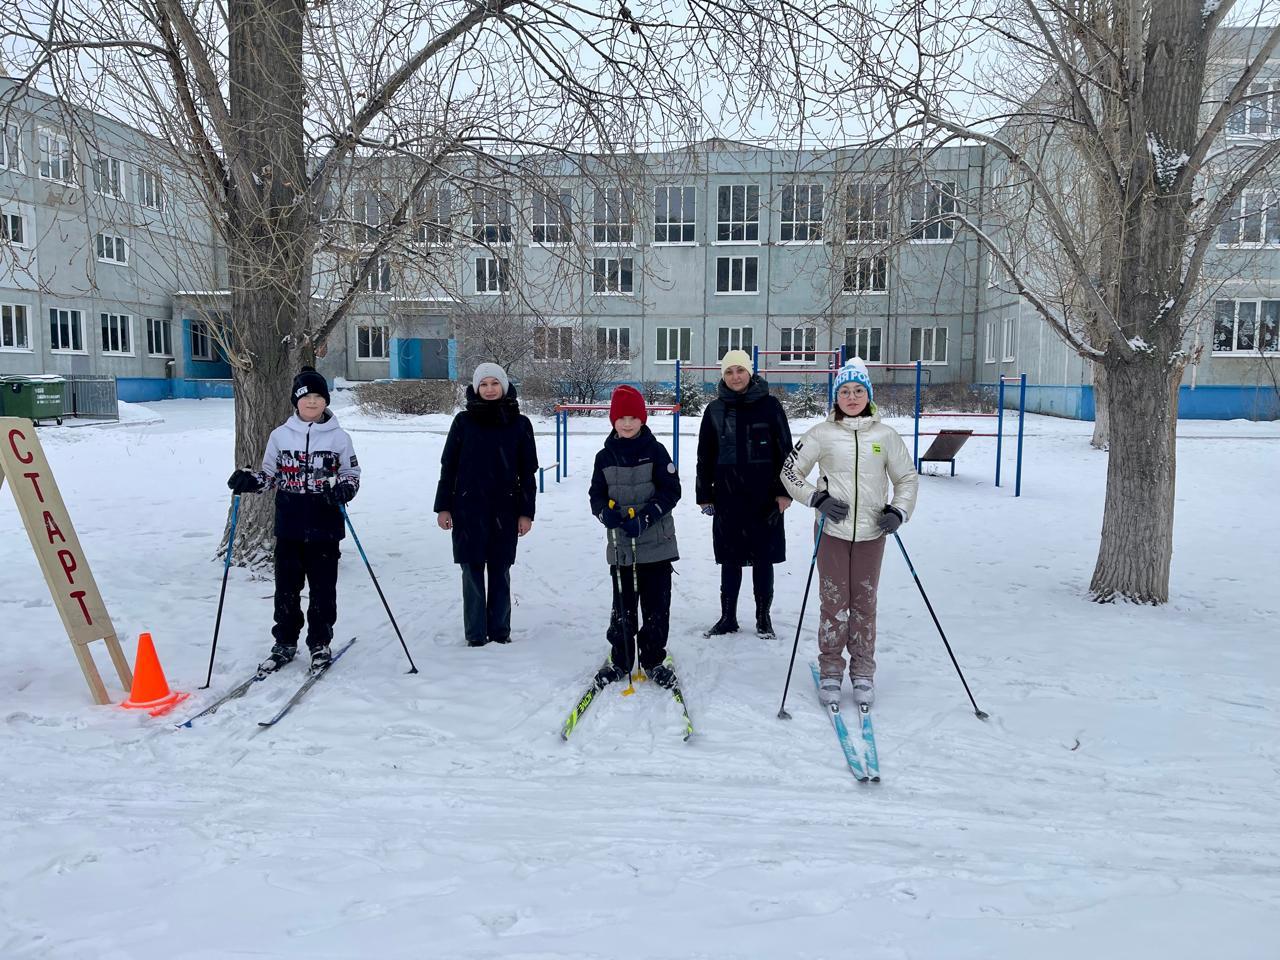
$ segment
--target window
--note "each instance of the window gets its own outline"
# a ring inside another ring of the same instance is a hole
[[[874,256],[872,257],[845,257],[842,293],[873,292],[887,292],[887,256]]]
[[[132,319],[130,315],[103,313],[100,315],[101,325],[101,338],[102,354],[115,354],[132,355]]]
[[[946,327],[912,327],[910,333],[910,353],[909,358],[910,362],[920,361],[927,363],[945,363],[947,358],[947,338],[948,332]]]
[[[208,324],[204,321],[191,321],[190,327],[191,339],[191,356],[192,360],[209,361],[214,361],[213,343]]]
[[[559,327],[538,327],[533,332],[534,359],[543,361],[556,360],[571,360],[573,355],[573,326],[561,326]]]
[[[633,190],[615,187],[595,189],[592,231],[593,243],[629,244],[633,242],[633,230],[631,216],[631,210],[633,202]]]
[[[499,294],[507,291],[508,285],[507,258],[475,258],[475,293],[480,294]]]
[[[599,327],[597,331],[597,348],[601,356],[611,361],[618,362],[627,362],[630,358],[630,329],[626,327]]]
[[[869,363],[878,363],[883,362],[882,342],[883,332],[880,327],[848,327],[845,331],[845,347],[846,357],[859,357]]]
[[[957,185],[953,182],[936,182],[919,185],[912,191],[910,207],[910,240],[918,242],[947,242],[953,240],[955,229],[955,221],[946,217],[956,211]]]
[[[511,190],[483,187],[475,190],[472,196],[472,236],[475,243],[484,244],[509,243],[512,238],[512,195]]]
[[[1259,190],[1245,190],[1233,205],[1219,228],[1218,244],[1224,246],[1247,246],[1251,247],[1280,245],[1280,198],[1274,192]]]
[[[784,327],[780,329],[780,350],[783,351],[780,357],[780,363],[812,363],[816,361],[816,352],[817,328],[812,326],[802,327]]]
[[[25,246],[27,242],[24,217],[20,214],[6,211],[1,211],[0,216],[0,241],[16,246]]]
[[[996,326],[995,321],[987,321],[985,325],[985,346],[984,363],[995,363],[997,359],[996,346]]]
[[[0,125],[0,169],[11,169],[17,171],[22,169],[21,155],[19,148],[18,129],[17,125]]]
[[[146,318],[147,349],[148,355],[154,357],[173,357],[171,329],[171,322],[166,319]]]
[[[752,185],[726,185],[718,187],[717,208],[717,242],[759,242],[759,187]]]
[[[1280,300],[1218,300],[1216,304],[1215,320],[1212,349],[1214,354],[1238,354],[1251,353],[1274,354],[1280,353]]]
[[[781,242],[812,242],[821,240],[824,215],[823,186],[819,185],[788,185],[783,187],[780,236]]]
[[[753,256],[717,257],[717,269],[716,290],[717,294],[754,294],[758,292],[758,256]]]
[[[376,243],[380,237],[384,227],[390,220],[394,210],[389,199],[380,196],[372,190],[364,190],[356,195],[354,203],[354,239],[356,243],[369,244]]]
[[[846,187],[845,242],[860,243],[887,241],[890,230],[890,198],[888,185],[884,183],[854,183]]]
[[[696,219],[695,188],[688,186],[660,186],[655,188],[654,211],[654,243],[673,244],[694,243]]]
[[[1005,362],[1010,362],[1015,360],[1014,344],[1015,328],[1013,317],[1005,317],[1002,322],[1002,360]]]
[[[633,258],[612,258],[598,257],[593,259],[593,293],[602,295],[634,293],[634,281]]]
[[[70,141],[62,134],[42,129],[39,135],[39,176],[43,179],[63,182],[69,184],[74,183],[74,167]]]
[[[50,324],[50,350],[54,352],[85,352],[83,312],[77,310],[55,309],[49,310]]]
[[[988,252],[988,288],[1009,288],[1011,284],[1011,275],[997,254],[993,252]],[[1005,251],[1005,257],[1011,260],[1012,256],[1009,251]]]
[[[357,360],[371,361],[389,360],[388,339],[389,327],[380,325],[358,325],[357,330]]]
[[[656,346],[655,361],[659,363],[675,363],[678,359],[682,362],[688,362],[691,358],[691,341],[692,329],[687,327],[658,327],[656,331]]]
[[[28,329],[27,309],[26,305],[0,304],[0,350],[12,350],[27,351],[31,350]]]
[[[1273,136],[1280,133],[1280,81],[1265,80],[1251,84],[1245,99],[1232,111],[1227,120],[1226,131],[1229,136]]]
[[[360,271],[369,270],[364,278],[364,288],[365,292],[384,293],[392,291],[392,283],[391,264],[388,258],[378,257],[375,263],[371,263],[372,258],[367,258],[361,262]]]
[[[96,238],[97,257],[99,261],[121,264],[128,264],[128,256],[127,241],[122,237],[116,235],[99,233]]]
[[[137,190],[138,202],[144,207],[160,211],[163,207],[163,182],[159,173],[139,166],[137,176]]]
[[[423,191],[417,198],[414,205],[415,217],[417,222],[415,237],[417,242],[432,245],[447,245],[452,238],[451,224],[453,197],[453,191],[445,186],[436,189]]]
[[[742,350],[750,354],[753,349],[753,327],[720,327],[718,331],[718,349],[717,360],[722,360],[726,353],[732,350]]]
[[[571,242],[572,207],[572,192],[567,189],[561,189],[552,194],[535,193],[533,198],[532,221],[532,243],[547,245],[563,245]]]
[[[95,183],[97,191],[101,194],[119,199],[125,199],[124,186],[123,165],[121,161],[112,157],[101,155],[97,157],[95,168]]]

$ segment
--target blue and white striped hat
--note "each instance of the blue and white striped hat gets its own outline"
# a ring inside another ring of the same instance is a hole
[[[865,363],[861,358],[853,357],[846,361],[844,365],[840,367],[835,376],[833,392],[837,394],[842,385],[849,383],[856,383],[861,385],[866,389],[869,401],[873,399],[873,389]]]

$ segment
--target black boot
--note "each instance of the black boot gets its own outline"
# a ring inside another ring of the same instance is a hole
[[[763,639],[772,639],[776,637],[771,621],[770,610],[772,597],[756,596],[756,630],[757,636]]]
[[[722,613],[720,619],[710,628],[703,633],[704,637],[709,637],[739,632],[739,626],[736,616],[736,597],[730,599],[722,593],[721,598]]]

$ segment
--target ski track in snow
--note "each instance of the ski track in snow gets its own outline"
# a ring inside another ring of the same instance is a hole
[[[0,959],[152,957],[197,960],[252,958],[829,958],[1275,958],[1280,937],[1280,669],[1275,652],[1276,424],[1188,424],[1180,455],[1172,603],[1160,608],[1091,605],[1084,598],[1101,512],[1106,457],[1087,448],[1089,425],[1029,417],[1023,498],[1006,489],[991,486],[993,447],[965,447],[955,477],[923,477],[918,512],[901,534],[989,723],[977,721],[895,545],[887,545],[880,597],[876,725],[884,783],[854,783],[804,671],[815,650],[816,607],[811,596],[784,722],[776,718],[811,551],[811,511],[796,506],[787,516],[789,561],[778,568],[774,639],[700,636],[719,611],[709,523],[692,502],[696,419],[686,418],[671,643],[697,733],[687,745],[670,695],[645,682],[631,698],[606,689],[567,744],[558,727],[604,653],[610,586],[599,525],[587,514],[586,487],[601,425],[574,423],[572,476],[548,487],[513,574],[515,643],[473,650],[462,646],[459,576],[430,510],[442,440],[434,421],[379,424],[344,407],[366,474],[350,514],[422,673],[413,677],[353,543],[343,551],[336,639],[361,639],[278,728],[257,730],[303,677],[295,665],[185,731],[172,726],[250,672],[269,644],[271,584],[233,568],[212,690],[201,692],[222,566],[212,559],[227,512],[232,438],[228,401],[176,401],[134,409],[119,429],[41,430],[42,439],[129,658],[139,630],[151,629],[171,684],[194,695],[166,719],[92,707],[12,507],[0,507],[0,622],[7,664],[0,678]],[[104,650],[94,654],[117,699]]]

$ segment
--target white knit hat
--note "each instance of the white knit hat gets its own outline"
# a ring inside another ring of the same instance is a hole
[[[720,362],[721,371],[723,376],[731,366],[741,366],[746,369],[749,373],[753,372],[753,364],[751,358],[745,351],[738,349],[726,351],[726,353]]]
[[[473,374],[472,383],[473,389],[478,392],[479,386],[482,380],[488,377],[492,377],[498,380],[502,388],[504,397],[509,389],[509,379],[507,373],[498,363],[486,362],[478,365]]]

